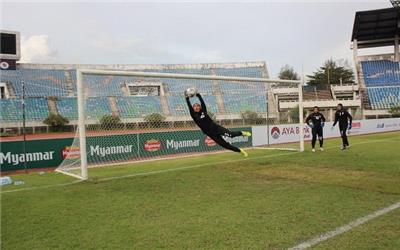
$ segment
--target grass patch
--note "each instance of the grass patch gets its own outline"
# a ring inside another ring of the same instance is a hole
[[[376,135],[351,137],[352,148],[344,153],[337,148],[340,144],[337,139],[327,141],[325,152],[292,153],[258,150],[251,150],[249,159],[244,159],[239,154],[229,153],[100,168],[90,169],[91,180],[66,186],[51,186],[64,183],[71,183],[75,179],[56,173],[21,175],[14,177],[25,181],[27,185],[4,187],[2,191],[12,190],[18,188],[37,187],[41,189],[2,193],[1,214],[2,231],[1,240],[3,249],[150,249],[158,248],[175,249],[189,248],[216,249],[248,248],[255,249],[284,249],[349,222],[400,200],[400,156],[397,151],[400,146],[400,132]],[[367,246],[371,240],[364,238],[380,234],[375,245],[388,249],[395,249],[400,247],[394,231],[399,229],[397,222],[393,222],[399,211],[385,216],[367,224],[352,232],[320,244],[323,249],[346,248],[350,246]],[[387,234],[376,231],[383,226]],[[120,179],[105,179],[111,177]]]

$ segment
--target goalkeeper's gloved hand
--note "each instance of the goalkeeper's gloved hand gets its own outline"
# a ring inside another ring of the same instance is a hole
[[[311,128],[315,127],[311,124],[306,124]]]
[[[350,124],[349,123],[348,129],[351,130],[352,129],[352,125]]]
[[[322,129],[325,125],[325,123],[323,121],[321,124]]]

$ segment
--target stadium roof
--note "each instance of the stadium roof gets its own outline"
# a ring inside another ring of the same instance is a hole
[[[365,48],[372,47],[387,46],[394,45],[395,36],[400,34],[400,8],[385,8],[387,9],[382,9],[367,11],[362,11],[356,12],[355,17],[352,36],[352,41],[357,40],[358,48]]]

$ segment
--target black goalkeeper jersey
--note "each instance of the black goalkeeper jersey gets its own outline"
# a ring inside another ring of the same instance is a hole
[[[205,134],[209,135],[217,132],[219,127],[219,125],[215,123],[207,113],[207,109],[203,99],[200,94],[195,95],[199,98],[201,105],[201,112],[196,112],[194,111],[192,106],[188,97],[186,97],[186,101],[189,108],[190,114],[192,118],[194,121]]]
[[[337,110],[335,114],[335,120],[333,126],[335,126],[339,121],[339,126],[342,127],[347,127],[350,122],[351,125],[352,121],[352,117],[348,111],[344,109],[340,110]]]
[[[309,125],[310,125],[310,121],[312,121],[313,127],[316,128],[322,128],[322,123],[326,122],[325,121],[325,118],[322,113],[318,112],[316,113],[312,112],[306,119],[306,123]]]

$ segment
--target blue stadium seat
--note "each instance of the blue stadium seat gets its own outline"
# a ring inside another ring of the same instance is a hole
[[[238,95],[224,95],[223,98],[226,113],[232,113],[236,114],[241,113],[247,111],[251,111],[259,113],[265,113],[267,109],[267,99],[265,94],[251,95],[245,95],[242,94]]]
[[[42,121],[47,118],[49,114],[47,102],[46,98],[26,98],[25,101],[25,105],[26,121]],[[22,103],[22,99],[0,99],[0,120],[6,122],[14,122],[23,120]]]
[[[372,109],[387,109],[396,106],[400,106],[400,63],[387,60],[376,60],[374,61],[362,61],[361,63],[364,79]]]
[[[362,69],[365,83],[366,87],[381,86],[400,86],[400,68],[398,62],[394,62],[387,60],[378,60],[376,61],[365,61],[361,62]]]
[[[3,122],[11,122],[22,121],[22,101],[18,99],[0,99],[0,111],[1,109],[0,116],[0,120]]]
[[[120,116],[124,118],[141,118],[153,113],[162,113],[162,110],[160,101],[160,97],[156,96],[130,96],[128,97],[116,97],[116,103],[119,110]]]
[[[248,77],[261,78],[263,74],[263,68],[259,67],[248,67],[244,68],[217,68],[215,71],[217,76],[233,76]]]
[[[163,84],[164,89],[172,115],[188,115],[186,104],[182,95],[185,89],[195,86],[203,96],[211,112],[218,113],[218,106],[213,92],[217,91],[221,93],[227,112],[232,113],[240,112],[244,109],[249,110],[251,105],[254,110],[265,111],[265,98],[255,98],[251,101],[246,99],[267,91],[261,83],[242,83],[223,81],[218,81],[221,90],[215,89],[214,82],[209,80],[193,80],[166,78],[143,78],[126,76],[86,75],[84,79],[88,98],[86,102],[88,118],[98,119],[107,114],[112,114],[111,109],[107,96],[115,96],[120,115],[125,118],[142,117],[152,113],[161,113],[160,97],[153,96],[145,97],[136,97],[126,96],[125,87],[126,83],[146,82]],[[46,97],[57,97],[56,106],[59,113],[70,120],[77,120],[77,102],[75,97],[70,97],[67,88],[67,79],[72,82],[72,92],[76,95],[76,70],[25,69],[3,70],[0,75],[0,81],[10,83],[15,92],[17,99],[1,100],[2,111],[0,115],[1,121],[21,120],[20,102],[18,98],[22,97],[22,83],[25,83],[25,92],[27,97],[37,97],[27,101],[27,110],[30,109],[27,119],[34,120],[41,120],[46,118],[49,113]],[[143,71],[152,72],[209,75],[214,73],[221,76],[262,77],[263,73],[263,67],[246,67],[242,68],[218,68],[213,70],[204,68],[196,69],[166,69],[154,70],[148,69]],[[255,103],[257,99],[262,103]]]
[[[73,97],[67,97],[65,98],[61,98],[56,101],[57,111],[58,109],[59,114],[66,118],[70,120],[76,120],[78,119],[77,102],[77,98]]]
[[[392,107],[399,106],[400,106],[400,86],[396,87],[373,87],[367,88],[368,95],[371,103],[372,109],[388,109]]]
[[[67,96],[68,92],[67,93],[65,71],[61,70],[23,69],[17,70],[2,70],[0,77],[1,82],[10,82],[14,89],[17,96],[22,96],[23,92],[23,81],[25,84],[25,92],[26,96],[31,97],[63,96]]]
[[[107,97],[98,97],[96,98],[88,98],[86,101],[86,117],[89,119],[100,119],[105,115],[111,115],[112,113],[110,105]]]

